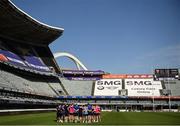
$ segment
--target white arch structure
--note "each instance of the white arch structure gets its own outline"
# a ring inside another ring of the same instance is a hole
[[[85,66],[78,58],[71,54],[66,52],[58,52],[53,54],[55,58],[63,57],[67,57],[73,61],[76,65],[79,71],[80,69],[81,71],[81,67],[83,70],[88,70]]]

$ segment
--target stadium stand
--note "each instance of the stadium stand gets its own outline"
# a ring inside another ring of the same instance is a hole
[[[178,80],[164,80],[163,83],[164,81],[165,89],[170,90],[170,95],[173,96],[180,96],[180,81]]]
[[[156,100],[153,102],[157,105],[167,105],[169,103],[167,101],[161,100]]]
[[[6,72],[6,71],[1,70],[0,73],[1,83],[2,81],[1,87],[5,86],[3,87],[7,88],[5,87],[12,89],[21,90],[25,92],[34,92],[34,89],[31,87],[30,86],[27,81],[28,80],[25,80],[22,78],[18,76],[14,76],[14,74]],[[4,84],[6,85],[3,85]]]
[[[89,96],[93,94],[91,94],[92,90],[92,87],[93,81],[83,81],[69,80],[64,78],[60,78],[61,81],[66,90],[67,90],[68,94],[74,96],[72,95],[79,96],[77,95],[84,96]]]
[[[180,101],[171,101],[171,104],[175,105],[179,105],[180,103]]]
[[[0,3],[0,59],[0,109],[15,108],[34,108],[53,107],[58,104],[57,98],[59,95],[63,95],[68,94],[64,90],[59,79],[57,75],[61,73],[60,69],[55,60],[51,51],[48,46],[52,42],[57,38],[61,36],[63,32],[62,28],[53,27],[40,22],[33,18],[17,7],[9,0],[1,0]]]
[[[124,104],[124,101],[116,100],[112,100],[109,102],[113,103]]]
[[[100,104],[109,103],[109,100],[99,100],[95,102],[98,103],[102,103]]]
[[[138,103],[145,104],[151,104],[153,102],[149,100],[138,100]]]
[[[62,87],[61,87],[60,83],[54,82],[48,82],[49,86],[53,89],[54,93],[55,91],[58,96],[62,95],[66,95],[65,94]]]
[[[44,64],[44,63],[41,58],[41,56],[40,58],[35,50],[34,52],[34,47],[27,44],[21,44],[21,45],[17,43],[15,44],[11,44],[13,43],[6,42],[6,44],[1,42],[0,46],[0,50],[1,62],[2,60],[4,64],[5,63],[11,65],[15,67],[23,69],[28,71],[37,72],[41,74],[52,74],[52,72],[48,66]],[[16,48],[13,47],[16,46]]]
[[[161,110],[163,109],[172,108],[178,109],[180,105],[180,80],[177,80],[177,69],[176,71],[176,77],[171,80],[159,80],[160,75],[155,76],[151,74],[134,74],[115,75],[106,73],[100,70],[95,71],[87,70],[66,70],[59,67],[49,47],[49,44],[62,35],[64,30],[61,28],[53,27],[40,22],[30,16],[17,7],[9,0],[0,0],[0,75],[0,109],[31,108],[51,108],[62,102],[73,103],[79,103],[83,104],[88,103],[101,105],[105,109],[115,109],[144,110],[148,110],[153,108]]]
[[[20,90],[22,91],[31,93],[44,95],[49,96],[56,96],[56,94],[50,87],[48,83],[49,82],[42,81],[42,80],[38,78],[34,79],[36,78],[27,77],[31,79],[29,81],[28,79],[21,77],[23,76],[18,76],[12,73],[11,73],[1,70],[1,74],[0,75],[2,81],[4,79],[7,87],[13,89]],[[57,82],[56,84],[58,84]]]
[[[1,67],[0,74],[0,79],[2,80],[0,86],[0,87],[5,88],[7,88],[19,91],[30,93],[54,97],[65,94],[63,88],[61,87],[59,79],[55,77],[44,77],[36,75],[31,76],[28,72],[28,74],[24,72],[22,73],[16,72],[18,71],[13,71],[13,69],[12,69],[9,71],[7,71],[9,69],[4,70]]]
[[[129,100],[124,103],[128,104],[136,104],[137,102],[137,100]]]

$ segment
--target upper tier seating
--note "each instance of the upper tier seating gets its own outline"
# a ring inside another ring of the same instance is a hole
[[[28,66],[33,68],[34,69],[42,71],[50,71],[50,69],[40,60],[41,59],[35,56],[24,56],[25,61],[28,65]]]
[[[6,50],[1,50],[0,48],[0,54],[6,57],[8,61],[7,62],[11,63],[13,65],[21,67],[27,67],[27,66],[21,58],[17,55],[16,54]]]
[[[5,61],[15,66],[20,67],[27,69],[36,70],[36,71],[45,72],[51,72],[49,68],[41,61],[41,59],[33,55],[19,56],[16,54],[10,51],[0,49],[0,54],[8,59],[6,60],[8,61]]]

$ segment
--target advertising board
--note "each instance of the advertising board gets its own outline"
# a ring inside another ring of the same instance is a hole
[[[94,95],[97,96],[97,95],[102,96],[115,96],[119,95],[119,90],[123,89],[122,88],[122,79],[103,79],[99,80],[95,82],[95,86]]]
[[[125,79],[125,90],[126,88],[128,92],[127,95],[130,96],[160,96],[160,89],[162,89],[162,86],[161,81],[155,81],[152,79]]]

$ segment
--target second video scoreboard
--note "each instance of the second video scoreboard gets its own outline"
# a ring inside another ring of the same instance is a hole
[[[179,75],[179,70],[177,69],[155,69],[154,72],[155,77],[158,78],[177,78]]]

